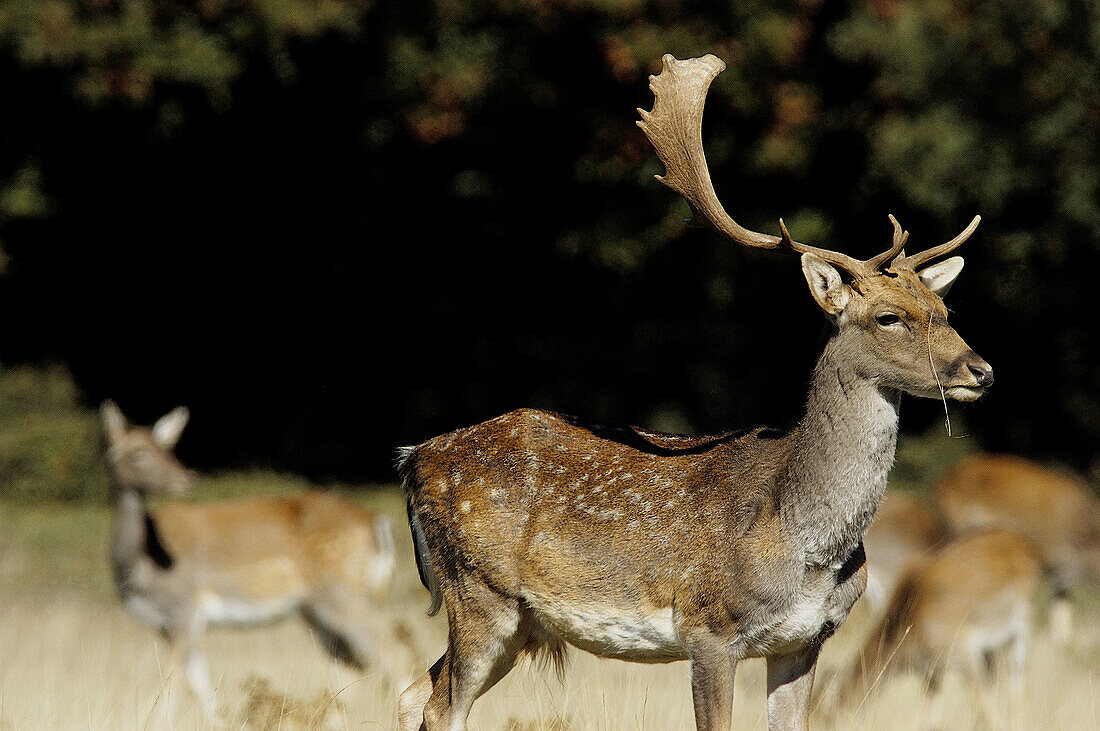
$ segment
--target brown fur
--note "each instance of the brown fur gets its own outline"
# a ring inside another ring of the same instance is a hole
[[[891,490],[884,497],[877,510],[873,521],[863,538],[868,562],[868,585],[863,599],[877,612],[884,609],[898,582],[910,563],[923,557],[946,539],[945,529],[923,503],[905,492]]]
[[[168,553],[184,560],[219,565],[219,576],[243,594],[259,600],[284,595],[289,587],[299,586],[319,593],[331,584],[382,600],[387,595],[393,575],[390,570],[371,577],[370,560],[386,550],[375,533],[378,516],[334,495],[318,492],[307,492],[294,496],[246,498],[212,503],[170,502],[159,506],[152,512]]]
[[[988,669],[991,655],[1002,650],[1011,651],[1012,673],[1017,682],[1022,675],[1031,629],[1036,591],[1044,569],[1035,543],[1015,531],[975,532],[952,540],[923,561],[913,563],[901,579],[878,626],[870,634],[857,665],[847,682],[842,696],[850,701],[863,692],[886,670],[919,672],[934,684],[943,668],[955,667],[975,679]]]
[[[381,604],[392,582],[395,556],[386,519],[336,496],[313,491],[286,497],[258,497],[208,503],[164,502],[151,513],[145,506],[146,494],[181,494],[189,488],[190,476],[170,452],[187,420],[186,410],[175,410],[150,429],[131,427],[112,402],[102,408],[115,484],[115,509],[111,556],[118,592],[137,617],[161,630],[173,642],[182,670],[209,718],[216,719],[213,691],[200,645],[206,624],[258,624],[297,614],[309,622],[330,654],[358,668],[375,663],[397,683],[405,681],[411,668],[411,655],[403,643],[392,641]]]
[[[957,532],[990,527],[1013,528],[1033,538],[1054,570],[1062,587],[1068,589],[1085,580],[1100,582],[1100,503],[1081,478],[1069,473],[1057,471],[1020,457],[1007,455],[977,454],[966,457],[942,476],[935,489],[935,497],[950,527]]]
[[[1051,626],[1056,639],[1067,642],[1072,636],[1072,613],[1069,594],[1085,582],[1100,583],[1100,503],[1081,478],[1070,473],[1054,470],[1017,456],[989,454],[976,454],[965,458],[942,476],[935,489],[936,499],[951,529],[960,532],[981,528],[1006,528],[1019,531],[1032,538],[1041,550],[1054,582],[1055,600],[1051,608]]]

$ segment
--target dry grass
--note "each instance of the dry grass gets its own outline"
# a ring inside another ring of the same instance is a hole
[[[109,593],[105,559],[106,513],[81,508],[21,509],[0,505],[0,694],[0,729],[87,729],[204,728],[179,677],[174,673],[168,645],[124,611]],[[204,639],[222,713],[230,728],[269,729],[394,728],[397,707],[391,690],[374,672],[355,673],[330,662],[299,621],[248,630],[212,629]],[[904,674],[884,677],[859,709],[832,709],[827,691],[813,716],[815,729],[1035,728],[1100,729],[1100,632],[1093,613],[1080,621],[1081,633],[1071,648],[1057,647],[1039,636],[1033,648],[1024,695],[1014,701],[1005,682],[998,681],[981,693],[949,673],[938,696],[924,696],[918,677]],[[523,664],[474,706],[471,728],[519,731],[564,731],[595,729],[684,729],[693,727],[687,663],[648,666],[601,660],[573,650],[563,684],[549,672]],[[444,647],[445,619],[422,617],[428,597],[418,584],[406,532],[398,530],[401,578],[392,598],[414,636],[426,666]],[[742,664],[737,680],[737,728],[765,728],[763,663],[754,660]],[[826,647],[819,674],[821,687],[854,656],[867,625],[858,611]],[[403,522],[401,497],[391,491],[368,500]]]

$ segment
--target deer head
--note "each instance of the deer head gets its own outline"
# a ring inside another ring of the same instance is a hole
[[[193,483],[190,472],[178,461],[172,451],[179,439],[189,419],[189,410],[185,407],[178,407],[162,417],[150,428],[131,426],[116,404],[108,399],[101,407],[101,415],[108,442],[108,457],[117,487],[126,490],[134,490],[142,494],[163,494],[178,496],[188,491]]]
[[[639,110],[641,127],[666,168],[666,174],[656,178],[687,200],[695,224],[711,228],[736,243],[754,248],[777,249],[801,254],[802,269],[813,298],[837,328],[836,340],[860,374],[878,382],[882,387],[922,397],[946,397],[962,401],[976,400],[993,381],[992,369],[962,339],[949,324],[942,298],[963,268],[963,259],[957,256],[926,266],[961,245],[976,229],[981,217],[976,215],[964,231],[950,241],[908,257],[903,251],[909,236],[892,215],[893,239],[889,249],[865,261],[793,240],[781,218],[779,236],[750,231],[732,219],[717,199],[709,174],[702,145],[701,126],[705,98],[711,82],[726,67],[724,62],[712,55],[682,61],[665,54],[662,73],[649,79],[655,99],[652,111]]]

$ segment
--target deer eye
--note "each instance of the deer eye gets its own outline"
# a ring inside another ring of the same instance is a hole
[[[875,317],[876,322],[883,327],[890,327],[901,323],[900,319],[896,314],[890,313],[884,313]]]

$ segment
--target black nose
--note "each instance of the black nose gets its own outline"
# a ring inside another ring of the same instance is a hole
[[[992,369],[987,365],[981,365],[969,364],[968,368],[970,372],[975,378],[979,386],[984,387],[992,385],[994,381]]]

